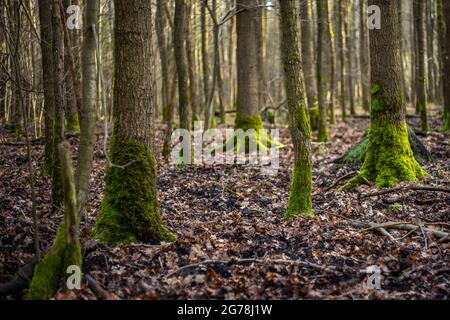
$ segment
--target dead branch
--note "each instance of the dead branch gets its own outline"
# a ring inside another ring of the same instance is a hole
[[[439,238],[439,241],[442,242],[449,238],[450,234],[446,232],[430,228],[426,228],[420,225],[404,222],[390,222],[386,223],[378,224],[367,222],[363,222],[355,220],[349,219],[350,223],[356,226],[362,227],[363,226],[369,226],[369,228],[364,229],[360,231],[364,231],[375,230],[379,231],[383,228],[387,233],[386,229],[394,229],[410,231],[411,233],[420,230],[427,234],[431,234]],[[398,240],[391,236],[393,241]]]

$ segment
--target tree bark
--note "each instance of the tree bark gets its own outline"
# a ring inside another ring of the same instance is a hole
[[[86,4],[84,32],[82,47],[82,76],[83,80],[82,87],[82,105],[80,123],[80,142],[78,150],[78,160],[75,178],[77,193],[78,218],[81,219],[84,212],[84,208],[88,197],[95,142],[95,133],[96,119],[95,115],[96,99],[96,80],[97,82],[95,62],[96,42],[95,27],[98,22],[98,0],[90,0]]]
[[[64,98],[63,94],[64,90],[64,51],[62,22],[60,12],[60,0],[52,0],[51,10],[52,18],[52,38],[53,74],[53,86],[55,113],[53,124],[52,141],[53,162],[52,165],[52,199],[53,211],[58,211],[62,204],[64,196],[62,192],[61,170],[58,156],[58,146],[64,139],[64,134],[65,130],[64,126],[65,120],[65,113]]]
[[[416,62],[417,60],[416,89],[417,100],[416,103],[416,110],[419,111],[421,118],[421,127],[422,131],[428,131],[427,108],[427,103],[426,82],[427,74],[426,76],[425,51],[425,29],[424,22],[425,6],[425,2],[418,0],[414,0],[415,16],[415,20],[417,32],[417,37],[416,41],[417,45],[417,55]]]
[[[301,45],[301,49],[303,69],[307,100],[309,109],[315,108],[317,101],[317,89],[316,68],[314,55],[313,24],[312,9],[310,0],[300,0]]]
[[[445,18],[445,46],[443,49],[443,72],[444,76],[443,81],[444,103],[444,131],[450,131],[450,1],[443,1],[443,15]]]
[[[327,28],[326,5],[326,0],[317,0],[316,5],[317,5],[318,27],[317,63],[317,76],[318,98],[319,109],[318,126],[318,142],[327,142],[328,138],[328,129],[327,112],[326,97],[327,93],[326,86],[326,70],[324,50],[325,50],[327,38],[326,37]]]
[[[154,105],[152,81],[152,67],[150,63],[152,56],[152,31],[151,0],[115,0],[115,18],[114,41],[115,45],[114,64],[114,76],[115,80],[114,93],[114,129],[110,153],[110,163],[107,169],[105,181],[105,192],[101,212],[96,224],[95,231],[96,237],[103,242],[113,244],[128,242],[143,242],[156,243],[173,240],[174,236],[164,225],[160,216],[157,197],[156,174],[156,162],[153,149],[154,115]]]
[[[420,178],[427,175],[414,158],[408,139],[408,130],[405,119],[405,108],[401,88],[401,74],[399,48],[399,41],[400,33],[396,2],[389,0],[370,0],[369,4],[379,6],[383,15],[383,28],[370,30],[370,45],[372,93],[372,99],[371,122],[367,152],[364,163],[358,175],[350,181],[347,187],[351,188],[364,181],[374,181],[378,187],[390,187],[401,181],[416,181]]]
[[[285,85],[288,103],[289,121],[289,127],[294,146],[294,165],[290,190],[289,204],[285,216],[287,218],[292,218],[301,215],[314,215],[312,209],[312,167],[311,144],[311,131],[308,118],[308,111],[304,89],[304,84],[301,57],[301,52],[299,46],[300,42],[298,28],[298,16],[294,1],[288,1],[280,0],[281,47],[285,81]]]
[[[190,96],[189,98],[188,74],[188,70],[186,58],[185,30],[186,8],[185,0],[176,0],[175,5],[174,28],[173,41],[178,78],[178,92],[179,100],[178,107],[180,128],[186,129],[190,130],[189,113],[189,104]]]

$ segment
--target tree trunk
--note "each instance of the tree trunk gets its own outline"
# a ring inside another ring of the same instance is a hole
[[[424,131],[428,131],[427,110],[427,84],[426,57],[425,19],[425,9],[426,3],[421,0],[414,0],[414,3],[417,8],[418,14],[417,27],[416,25],[418,40],[417,38],[418,52],[418,84],[417,93],[418,95],[417,100],[418,106],[418,110],[420,110],[421,122],[421,129]]]
[[[285,81],[285,85],[288,103],[289,121],[289,126],[294,146],[294,166],[292,176],[290,191],[289,204],[285,216],[287,218],[292,218],[301,215],[314,215],[312,209],[312,167],[311,144],[311,131],[308,118],[308,109],[306,103],[306,98],[304,92],[304,84],[301,58],[301,54],[299,46],[300,42],[298,28],[298,17],[296,8],[293,1],[288,1],[280,0],[281,47]]]
[[[168,119],[168,113],[169,101],[170,97],[169,76],[169,54],[168,52],[166,35],[167,19],[164,8],[164,0],[157,0],[156,21],[156,32],[158,44],[159,54],[161,66],[162,86],[162,105],[163,119],[166,123]]]
[[[262,121],[258,111],[258,71],[257,48],[255,38],[257,22],[257,8],[251,8],[258,5],[258,0],[237,0],[237,10],[245,10],[237,15],[237,63],[238,85],[238,102],[237,115],[235,125],[236,128],[247,129],[253,129],[257,130],[262,128]]]
[[[315,108],[317,103],[317,93],[316,68],[314,56],[314,52],[313,21],[311,4],[311,0],[300,0],[301,46],[302,62],[308,107],[310,110]]]
[[[346,45],[345,50],[345,59],[344,57],[347,72],[346,76],[347,80],[346,81],[348,85],[347,88],[347,96],[349,103],[349,109],[351,116],[356,114],[355,106],[354,81],[353,74],[354,52],[352,37],[353,37],[353,13],[352,2],[349,0],[344,0],[345,11],[344,12],[344,25],[345,41]]]
[[[336,30],[337,38],[337,60],[339,64],[339,70],[340,88],[339,99],[341,110],[342,115],[342,119],[345,123],[347,115],[346,101],[345,92],[346,85],[345,76],[345,40],[343,26],[343,12],[342,14],[343,9],[342,0],[337,0],[336,7],[335,11],[337,16],[337,32]]]
[[[445,20],[446,29],[445,34],[446,34],[445,39],[445,47],[443,55],[444,57],[443,61],[444,69],[443,87],[444,97],[444,131],[450,131],[450,1],[443,0],[443,9]]]
[[[370,4],[379,6],[383,15],[383,28],[370,30],[370,51],[371,63],[372,99],[371,122],[367,152],[364,163],[357,177],[351,180],[346,187],[351,188],[364,181],[374,181],[378,187],[390,187],[401,181],[416,181],[420,178],[427,175],[414,158],[408,139],[408,130],[405,119],[405,109],[400,84],[401,83],[399,45],[398,41],[400,34],[396,2],[389,0],[370,0]]]
[[[431,0],[424,2],[425,19],[424,20],[425,24],[424,29],[426,33],[426,47],[427,55],[426,53],[427,77],[427,83],[428,101],[432,102],[435,101],[435,93],[434,66],[435,62],[434,55],[434,31],[432,13],[432,7],[434,3],[434,0]]]
[[[63,143],[58,146],[59,160],[61,164],[61,176],[64,198],[64,205],[65,211],[64,218],[60,224],[57,231],[53,246],[43,259],[37,263],[29,289],[25,299],[32,300],[43,300],[47,299],[57,291],[60,281],[65,280],[68,266],[78,266],[81,270],[82,259],[81,248],[79,238],[79,225],[77,215],[77,204],[70,144]]]
[[[327,30],[326,3],[327,0],[317,0],[318,32],[317,61],[317,76],[318,98],[319,107],[318,128],[318,142],[327,142],[328,138],[327,110],[326,99],[327,92],[326,87],[326,71],[324,51],[325,50],[327,38],[326,35]]]
[[[65,98],[67,102],[66,119],[67,126],[66,129],[70,132],[76,132],[80,130],[79,117],[79,113],[81,110],[81,102],[79,97],[81,90],[81,85],[77,76],[75,63],[74,52],[71,30],[70,30],[64,26],[64,66],[66,89],[66,93]],[[70,1],[66,0],[64,2],[64,6],[61,6],[61,16],[64,17],[65,22],[67,18],[65,11],[65,8],[70,5]]]
[[[95,142],[95,132],[96,120],[95,116],[96,96],[96,75],[95,60],[96,44],[95,27],[98,22],[98,0],[89,0],[86,6],[84,33],[82,47],[82,76],[83,80],[82,87],[82,105],[80,123],[80,142],[78,150],[78,159],[76,173],[77,203],[78,207],[78,214],[79,220],[83,214],[85,205],[88,197],[90,177],[92,166]]]
[[[53,161],[52,168],[52,199],[53,211],[58,211],[62,204],[64,196],[62,192],[61,170],[58,156],[58,146],[64,139],[65,127],[64,129],[65,115],[64,98],[63,94],[64,90],[64,60],[63,29],[60,11],[60,0],[52,0],[51,12],[52,16],[52,35],[53,77],[54,98],[55,114],[53,123],[52,142]]]
[[[362,106],[365,111],[368,112],[370,111],[370,92],[369,88],[370,78],[370,67],[368,53],[368,43],[367,20],[367,5],[365,0],[360,0],[360,63],[361,74],[362,96]],[[400,4],[402,0],[399,0]]]
[[[179,120],[180,128],[186,129],[190,130],[189,113],[189,97],[188,74],[188,70],[186,58],[185,33],[186,5],[185,0],[176,0],[175,5],[174,28],[173,41],[178,78],[179,114]]]
[[[6,122],[6,113],[7,99],[6,101],[7,93],[6,89],[8,80],[8,75],[3,68],[0,68],[0,124],[5,126]],[[6,52],[6,32],[5,17],[3,8],[5,7],[5,0],[0,0],[0,52]],[[1,55],[0,60],[1,65],[6,66],[7,62],[7,58]]]
[[[51,5],[51,0],[39,0],[39,15],[41,35],[42,70],[42,79],[44,95],[44,105],[45,127],[45,157],[44,172],[50,173],[52,169],[53,155],[52,149],[53,123],[55,115],[54,94],[54,79],[52,45],[52,38],[51,11],[48,9]]]
[[[154,115],[154,107],[152,80],[152,67],[150,63],[152,56],[152,28],[151,3],[147,0],[115,0],[115,18],[114,41],[115,45],[114,72],[115,83],[114,90],[114,119],[115,123],[110,153],[110,164],[107,170],[105,181],[105,192],[100,215],[96,224],[95,233],[97,238],[103,242],[113,244],[128,242],[143,242],[156,243],[173,240],[174,236],[164,225],[160,216],[157,197],[156,174],[156,162],[153,149]]]
[[[210,86],[210,62],[209,55],[210,51],[209,47],[208,26],[208,15],[206,7],[208,0],[204,0],[206,3],[201,5],[201,54],[202,58],[203,80],[204,102],[205,109],[206,113],[208,108],[207,104],[210,92],[211,91]]]
[[[197,111],[200,105],[199,103],[197,85],[196,63],[195,56],[195,31],[196,25],[194,25],[195,19],[191,18],[193,11],[195,17],[195,3],[188,3],[187,8],[187,19],[185,19],[186,27],[185,31],[186,39],[186,49],[187,63],[189,78],[189,89],[190,101],[192,116],[192,122],[198,120],[197,115]]]
[[[327,31],[326,33],[327,37],[327,41],[329,44],[330,61],[329,59],[330,67],[330,80],[329,84],[330,92],[330,98],[328,111],[329,115],[330,123],[332,124],[336,124],[335,109],[335,103],[336,81],[336,72],[335,74],[336,66],[336,59],[335,48],[334,33],[332,22],[331,11],[329,7],[329,2],[330,1],[326,0],[325,7],[326,11],[327,25]]]

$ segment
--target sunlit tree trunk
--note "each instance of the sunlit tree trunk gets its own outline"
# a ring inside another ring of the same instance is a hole
[[[96,45],[94,29],[98,22],[98,0],[91,0],[86,4],[85,22],[83,34],[82,53],[82,76],[83,80],[82,87],[82,104],[80,122],[80,144],[78,150],[78,159],[76,171],[75,180],[77,191],[78,218],[82,216],[85,204],[87,200],[89,192],[90,175],[92,170],[92,166],[95,142],[95,130],[96,120],[95,116],[96,98],[96,78],[95,57]]]
[[[156,243],[173,240],[174,236],[164,225],[160,216],[157,196],[156,175],[156,162],[152,143],[154,130],[154,105],[152,81],[152,33],[151,0],[115,0],[115,18],[114,41],[115,45],[114,70],[115,85],[114,90],[114,130],[110,149],[110,163],[107,169],[105,180],[105,191],[100,214],[95,229],[96,236],[100,241],[112,244],[127,242],[143,242]]]
[[[304,89],[301,55],[299,46],[300,42],[298,28],[298,16],[294,1],[288,1],[280,0],[281,47],[285,81],[285,85],[288,103],[289,121],[289,126],[294,146],[294,165],[290,190],[289,204],[285,216],[287,218],[292,218],[301,215],[313,215],[312,206],[312,169],[311,146],[311,131],[308,118],[308,111]]]
[[[405,108],[401,88],[401,74],[399,48],[400,48],[398,40],[400,36],[399,24],[397,11],[397,2],[389,0],[370,0],[368,4],[379,6],[383,15],[383,28],[370,30],[370,51],[372,92],[371,125],[369,131],[369,139],[365,161],[357,176],[346,187],[352,187],[365,181],[375,182],[378,187],[390,187],[401,181],[416,181],[426,174],[414,158],[408,138],[408,130],[405,118]]]

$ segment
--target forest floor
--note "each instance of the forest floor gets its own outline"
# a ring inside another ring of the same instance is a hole
[[[361,195],[377,191],[374,187],[361,186],[354,192],[340,192],[339,188],[357,168],[332,162],[360,139],[369,123],[369,119],[353,118],[332,128],[329,144],[314,144],[313,203],[317,219],[301,218],[287,222],[282,219],[287,203],[292,161],[288,130],[282,130],[280,139],[288,148],[281,152],[280,168],[276,176],[264,176],[259,169],[242,166],[176,166],[158,160],[158,188],[162,216],[168,227],[177,234],[177,242],[156,246],[141,244],[127,244],[115,247],[104,246],[89,237],[99,211],[104,187],[103,177],[106,163],[102,150],[102,136],[97,143],[90,198],[81,228],[84,248],[84,273],[88,274],[114,299],[323,299],[384,298],[399,299],[450,298],[449,244],[426,232],[425,227],[450,232],[450,194],[441,192],[425,192],[406,188],[389,194],[361,199]],[[15,138],[3,131],[0,135],[0,263],[0,282],[8,281],[20,266],[30,261],[33,251],[31,206],[25,145],[9,144]],[[50,212],[50,180],[42,175],[40,166],[43,162],[43,144],[34,142],[32,150],[37,192],[37,208],[40,216],[42,248],[50,247],[61,216],[53,216]],[[433,155],[433,161],[422,165],[434,177],[414,185],[450,188],[450,135],[434,131],[420,138]],[[388,229],[396,241],[365,226],[359,226],[349,219],[370,223],[408,222],[419,226],[414,232]],[[55,299],[97,299],[99,295],[83,285],[82,290],[56,293]],[[378,266],[381,271],[381,290],[368,289],[368,274],[363,271],[370,266]],[[163,127],[158,125],[157,145],[161,145]],[[408,119],[412,128],[419,128],[418,119]],[[440,128],[442,123],[434,118],[430,128]],[[70,141],[75,151],[78,141],[73,137]]]

